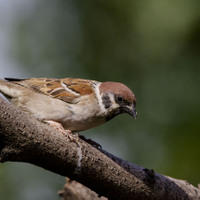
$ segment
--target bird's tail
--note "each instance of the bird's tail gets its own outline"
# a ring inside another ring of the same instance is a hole
[[[23,95],[24,91],[24,88],[22,86],[18,85],[13,82],[9,82],[5,80],[0,79],[0,93],[2,93],[5,97],[10,99],[11,98],[19,97],[19,96]]]

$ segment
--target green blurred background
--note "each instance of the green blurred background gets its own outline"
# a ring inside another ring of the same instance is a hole
[[[55,0],[44,0],[40,1],[26,0],[15,1],[11,0],[6,1],[0,0],[0,78],[6,77],[77,77],[105,81],[109,80],[123,82],[133,90],[137,98],[137,108],[138,116],[137,121],[127,115],[121,115],[104,125],[81,133],[85,136],[94,140],[101,144],[103,148],[120,157],[147,168],[153,169],[157,172],[180,179],[185,179],[196,186],[200,181],[200,150],[199,146],[200,134],[200,93],[199,89],[200,83],[200,1],[196,0],[158,1],[160,0],[146,1],[128,0],[124,1],[114,0],[107,1]],[[59,199],[56,193],[63,185],[66,180],[62,177],[29,164],[15,163],[0,164],[0,199],[12,200],[16,199],[25,200]]]

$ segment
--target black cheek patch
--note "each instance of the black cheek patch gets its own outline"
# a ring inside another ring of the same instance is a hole
[[[102,101],[104,105],[104,106],[106,109],[110,107],[112,102],[111,101],[109,96],[107,95],[109,94],[104,94],[102,97]]]

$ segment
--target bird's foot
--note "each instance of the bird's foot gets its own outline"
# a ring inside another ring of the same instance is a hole
[[[63,134],[63,135],[71,140],[75,140],[75,138],[73,136],[72,131],[68,130],[65,130],[61,123],[55,121],[49,120],[44,121],[49,124],[55,128]]]
[[[86,142],[94,147],[98,149],[102,149],[102,146],[98,143],[90,139],[87,139],[86,137],[82,135],[78,135],[78,137]]]

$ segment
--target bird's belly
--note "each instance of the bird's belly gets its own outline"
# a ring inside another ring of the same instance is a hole
[[[66,130],[71,130],[73,132],[77,132],[86,130],[100,125],[106,122],[107,121],[103,118],[95,117],[87,119],[85,118],[76,120],[72,119],[67,119],[62,121],[61,123]]]
[[[83,100],[79,103],[74,105],[66,103],[58,99],[52,98],[42,94],[33,93],[31,99],[27,97],[26,99],[24,96],[23,101],[19,98],[12,101],[14,104],[30,115],[41,121],[52,120],[61,123],[66,130],[70,130],[74,132],[81,131],[100,125],[106,122],[104,115],[99,114],[99,108],[95,101],[91,100]],[[82,97],[85,98],[87,97]]]
[[[80,102],[80,103],[73,105],[71,105],[71,115],[63,119],[61,123],[65,129],[70,130],[74,132],[86,130],[91,128],[102,124],[106,122],[105,117],[105,115],[101,113],[101,111],[95,99],[88,98],[84,96]]]

